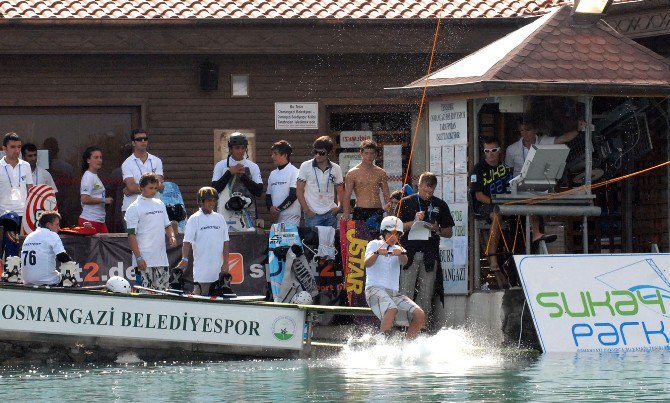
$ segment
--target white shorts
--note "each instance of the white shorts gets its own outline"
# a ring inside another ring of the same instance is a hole
[[[399,310],[395,318],[394,324],[401,326],[409,326],[413,318],[413,314],[420,307],[408,297],[398,292],[383,287],[371,286],[365,290],[366,301],[376,316],[381,320],[387,311],[394,308]]]

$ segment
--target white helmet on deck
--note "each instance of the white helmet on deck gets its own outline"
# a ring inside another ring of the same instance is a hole
[[[129,294],[131,291],[131,287],[129,282],[125,278],[118,276],[113,276],[107,280],[106,285],[107,290],[116,293],[120,293]]]
[[[312,297],[309,292],[305,291],[300,291],[293,296],[290,303],[295,304],[306,305],[310,305],[314,302],[313,301]]]
[[[399,232],[403,232],[403,223],[398,217],[394,216],[386,216],[382,221],[380,227],[380,232],[386,231],[391,232],[395,231]]]

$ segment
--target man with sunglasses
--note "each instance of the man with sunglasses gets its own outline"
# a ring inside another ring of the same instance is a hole
[[[314,158],[302,163],[300,167],[297,182],[297,196],[304,213],[306,227],[323,226],[337,227],[337,215],[341,210],[341,206],[343,190],[343,177],[341,167],[329,159],[335,146],[330,136],[321,136],[314,141],[313,150]]]
[[[132,202],[136,200],[141,191],[139,185],[139,181],[143,174],[148,173],[154,173],[157,177],[159,181],[159,186],[158,190],[162,192],[164,179],[163,174],[163,165],[161,159],[152,154],[148,153],[149,136],[145,129],[136,129],[131,132],[131,140],[133,149],[133,153],[122,163],[122,175],[125,186],[123,190],[124,196],[122,206],[122,213],[126,211]]]
[[[496,254],[500,233],[501,216],[494,211],[491,196],[508,192],[509,182],[512,177],[512,169],[506,166],[502,161],[502,149],[499,142],[496,138],[484,138],[483,145],[484,158],[476,165],[470,175],[470,193],[475,215],[492,219],[490,242],[488,249],[488,257],[490,270],[494,275],[500,288],[506,283],[499,266]]]

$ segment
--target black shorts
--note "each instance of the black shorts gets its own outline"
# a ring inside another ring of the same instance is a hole
[[[354,207],[352,214],[352,219],[355,220],[364,221],[369,228],[376,231],[380,231],[379,230],[384,213],[384,210],[380,208],[364,208]]]

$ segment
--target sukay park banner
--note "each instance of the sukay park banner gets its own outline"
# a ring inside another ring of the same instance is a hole
[[[514,256],[522,284],[535,324],[540,342],[544,352],[592,352],[667,349],[670,344],[670,254],[619,254],[615,255],[558,255]]]

